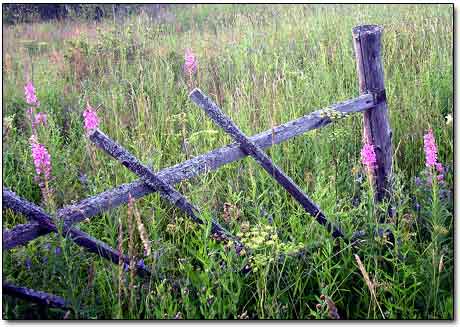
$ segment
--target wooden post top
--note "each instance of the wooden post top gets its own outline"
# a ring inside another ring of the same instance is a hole
[[[383,27],[378,25],[361,25],[353,28],[352,31],[353,36],[356,37],[360,35],[367,34],[381,34]]]

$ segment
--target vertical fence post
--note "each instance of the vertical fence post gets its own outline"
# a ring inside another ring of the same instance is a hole
[[[373,169],[375,198],[378,203],[391,193],[391,188],[390,181],[392,170],[392,133],[389,122],[388,111],[385,92],[384,81],[383,67],[381,55],[381,41],[382,27],[374,25],[363,25],[356,27],[352,30],[359,82],[360,94],[364,94],[369,93],[373,94],[375,107],[364,112],[363,127],[363,143],[368,143],[373,144],[377,162]]]

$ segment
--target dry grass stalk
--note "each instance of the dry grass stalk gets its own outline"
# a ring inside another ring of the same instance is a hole
[[[384,320],[385,318],[385,317],[381,308],[377,300],[376,294],[375,291],[375,287],[374,283],[370,280],[369,276],[364,266],[361,261],[359,256],[355,253],[355,258],[357,262],[359,268],[363,276],[369,290],[371,294],[371,297],[373,297],[380,311],[383,318]]]
[[[130,278],[129,285],[129,289],[131,294],[130,298],[131,308],[133,308],[133,302],[134,298],[133,294],[135,277],[135,268],[136,270],[135,264],[136,260],[135,256],[134,237],[134,226],[133,222],[134,210],[134,198],[128,193],[128,236],[129,234],[128,241],[128,248],[129,266]]]
[[[119,219],[118,238],[118,242],[117,246],[119,255],[119,262],[118,289],[118,300],[121,307],[121,301],[123,293],[123,287],[124,283],[123,272],[124,265],[123,254],[123,231],[122,218],[120,215]]]
[[[438,272],[441,273],[443,271],[444,267],[444,262],[443,257],[444,259],[444,254],[442,255],[441,256],[438,268]]]
[[[141,216],[137,206],[136,207],[135,205],[134,210],[137,226],[139,233],[141,239],[143,244],[146,256],[150,256],[151,252],[150,244],[146,230],[141,218]]]
[[[12,68],[13,66],[12,62],[12,58],[10,54],[8,53],[6,53],[4,57],[3,68],[5,74],[8,74],[12,72]]]

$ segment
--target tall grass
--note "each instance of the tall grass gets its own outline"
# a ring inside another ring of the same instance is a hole
[[[398,240],[392,249],[381,236],[371,234],[357,251],[376,291],[373,298],[353,256],[356,251],[342,243],[339,252],[332,238],[249,157],[175,186],[208,216],[214,216],[235,234],[247,235],[248,224],[255,240],[267,227],[278,239],[271,245],[254,243],[246,255],[240,256],[209,236],[209,226],[197,227],[180,212],[153,193],[136,202],[151,244],[152,254],[143,260],[153,272],[152,278],[130,280],[129,298],[119,302],[118,293],[120,276],[118,267],[97,256],[88,254],[70,242],[51,235],[35,240],[25,247],[4,252],[3,278],[33,288],[61,295],[72,301],[70,318],[207,319],[266,318],[279,319],[327,319],[327,305],[317,306],[322,294],[334,302],[342,319],[453,319],[453,204],[448,192],[453,190],[453,127],[445,123],[445,116],[453,112],[453,9],[447,5],[215,5],[173,6],[154,20],[142,15],[128,18],[124,23],[42,23],[4,27],[3,68],[3,184],[34,203],[41,203],[40,188],[36,185],[28,138],[23,87],[28,78],[33,79],[42,110],[48,113],[48,128],[42,133],[53,162],[53,186],[56,205],[60,207],[137,178],[131,172],[92,146],[84,134],[82,113],[87,101],[99,108],[100,128],[156,171],[231,142],[187,97],[188,87],[182,69],[185,48],[192,48],[198,59],[198,71],[193,83],[213,98],[247,135],[252,135],[325,106],[359,95],[351,35],[352,26],[369,23],[383,25],[383,60],[394,151],[394,193],[390,202],[394,223],[383,226],[392,230]],[[329,218],[340,224],[349,237],[354,230],[375,228],[375,215],[387,209],[367,201],[369,189],[360,162],[362,118],[359,114],[268,149],[271,158],[318,203]],[[439,161],[450,167],[443,190],[414,182],[424,169],[423,134],[432,126],[439,150]],[[78,225],[81,229],[116,248],[119,223],[128,219],[127,206],[121,206]],[[8,319],[63,317],[64,313],[4,296],[3,316]],[[3,228],[26,222],[25,218],[4,209]],[[225,202],[238,209],[227,222],[223,220]],[[239,271],[249,262],[259,268],[251,274],[243,274]],[[143,244],[138,236],[133,240],[137,253],[143,253]],[[53,247],[63,246],[63,255],[54,255]],[[129,241],[122,242],[126,253]]]

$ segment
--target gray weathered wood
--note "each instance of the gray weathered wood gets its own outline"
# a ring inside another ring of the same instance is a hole
[[[82,200],[78,204],[69,205],[57,211],[58,218],[68,217],[72,222],[76,223],[99,214],[109,209],[117,207],[128,202],[128,193],[134,198],[140,198],[155,191],[141,180],[124,184]],[[225,164],[240,160],[246,156],[238,144],[234,143],[198,156],[173,166],[165,168],[158,172],[157,176],[172,186],[180,182],[217,169]],[[314,129],[324,127],[332,122],[329,118],[320,116],[321,109],[291,121],[250,137],[251,141],[262,148],[268,148]],[[369,93],[353,99],[348,100],[326,107],[348,114],[364,111],[373,107],[373,96]],[[27,234],[29,241],[41,235],[32,233],[33,229],[37,233],[40,226],[30,225]],[[22,239],[26,242],[26,235],[22,235]]]
[[[75,223],[98,214],[108,209],[113,208],[128,202],[128,192],[135,198],[139,198],[154,191],[150,187],[140,180],[127,184],[123,184],[117,187],[80,201],[78,204],[66,206],[58,211],[58,217],[67,217]],[[169,184],[172,185],[210,171],[215,170],[225,164],[239,160],[247,156],[240,148],[238,144],[234,143],[193,158],[171,167],[169,167],[157,172],[157,176]],[[256,135],[249,139],[262,148],[266,148],[302,134],[310,130],[323,127],[331,123],[330,119],[326,117],[320,117],[321,109],[312,113]],[[372,95],[367,94],[354,99],[345,101],[328,107],[346,114],[363,111],[373,107],[373,99]]]
[[[48,293],[14,285],[8,282],[3,281],[2,290],[3,294],[12,296],[17,297],[22,299],[57,308],[66,309],[70,308],[70,303],[61,297]]]
[[[18,196],[14,192],[3,186],[3,206],[24,215],[27,219],[37,221],[33,223],[15,226],[12,230],[3,230],[3,250],[7,250],[19,245],[24,245],[29,241],[28,238],[32,236],[37,237],[46,233],[58,231],[50,216],[40,207]],[[63,231],[63,235],[83,247],[88,251],[99,255],[113,262],[118,265],[120,256],[118,251],[101,241],[94,238],[80,230],[73,228],[67,228],[64,226]],[[139,275],[147,275],[151,273],[143,264],[138,262],[136,265]],[[129,265],[129,259],[126,255],[122,255],[122,260]]]
[[[296,183],[279,168],[261,148],[249,140],[249,139],[237,126],[212,100],[203,94],[201,90],[195,88],[189,95],[190,99],[197,105],[202,108],[211,119],[236,141],[245,152],[256,160],[260,166],[266,170],[293,198],[303,206],[305,210],[331,233],[334,238],[341,237],[343,238],[344,236],[340,229],[334,226],[327,220],[324,214],[320,209],[302,190]]]
[[[11,229],[3,229],[2,246],[3,250],[8,250],[15,247],[19,246],[23,246],[32,240],[36,238],[47,234],[51,232],[49,228],[43,227],[40,223],[36,222],[30,222],[32,223],[20,224],[16,225]]]
[[[377,163],[375,167],[371,169],[374,177],[375,197],[376,201],[381,201],[391,192],[390,187],[390,182],[392,170],[392,132],[390,128],[384,82],[384,77],[382,60],[381,55],[381,41],[382,27],[374,25],[365,25],[355,27],[352,32],[359,80],[360,94],[373,93],[375,98],[375,109],[364,111],[363,126],[363,143],[373,143],[376,154]]]
[[[200,213],[198,209],[185,198],[181,193],[176,190],[169,184],[160,178],[148,167],[142,164],[135,156],[98,129],[94,129],[88,134],[91,141],[134,173],[151,188],[158,191],[162,197],[185,212],[193,221],[199,224],[205,223],[200,217]],[[238,253],[243,248],[242,244],[232,235],[221,226],[213,219],[211,221],[211,231],[215,234],[233,240]]]

